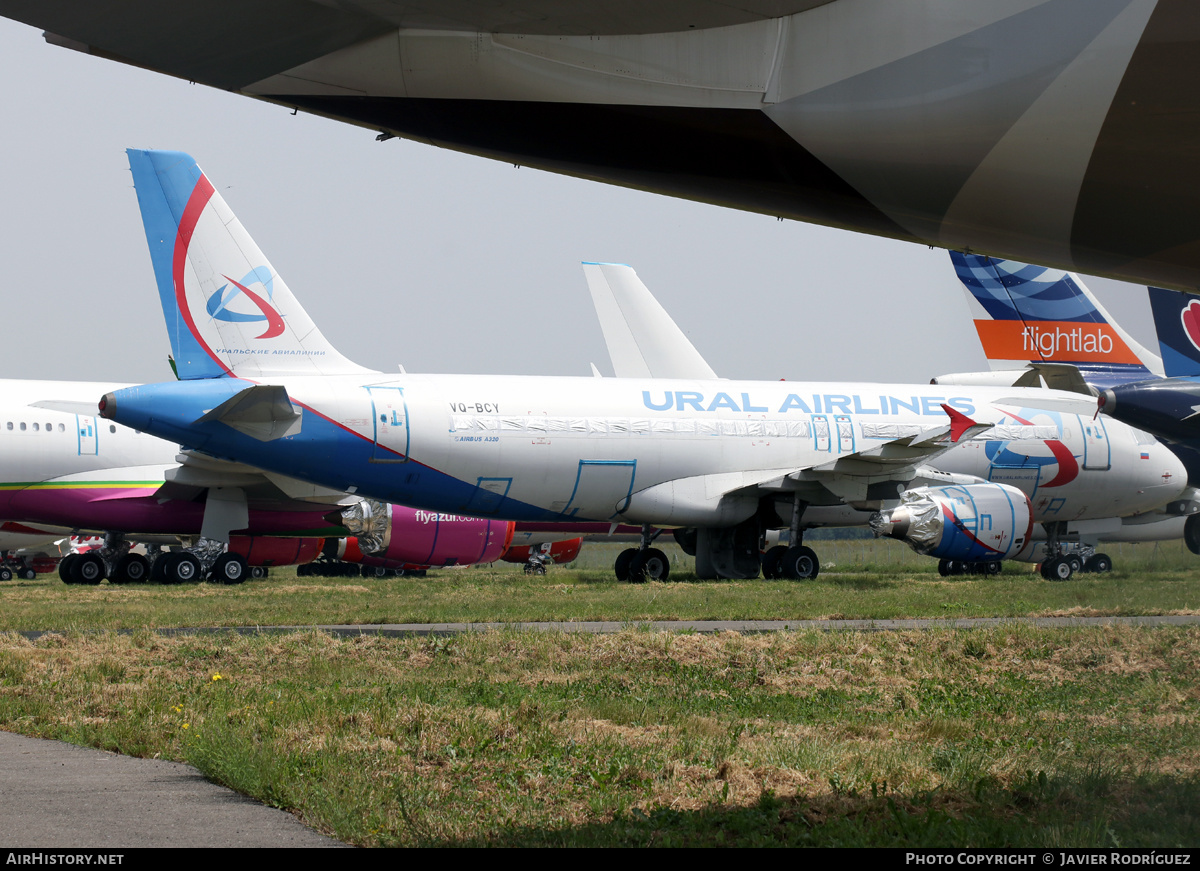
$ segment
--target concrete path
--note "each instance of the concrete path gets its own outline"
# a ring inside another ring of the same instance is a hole
[[[7,848],[58,848],[233,847],[331,847],[343,845],[308,828],[290,814],[266,806],[205,780],[197,770],[181,763],[134,758],[0,731],[0,846]]]

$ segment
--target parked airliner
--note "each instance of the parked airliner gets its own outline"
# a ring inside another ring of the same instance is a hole
[[[65,537],[80,529],[107,533],[105,547],[65,559],[60,571],[66,581],[85,583],[140,581],[154,575],[168,581],[197,580],[206,574],[225,583],[245,580],[249,565],[280,565],[306,561],[318,555],[325,536],[344,536],[361,511],[346,510],[359,500],[343,493],[323,492],[301,482],[186,452],[163,440],[100,420],[93,410],[95,393],[120,387],[96,382],[0,381],[0,517],[12,524],[32,524],[42,528],[46,540]],[[388,505],[376,507],[374,524],[355,523],[354,531],[363,533],[364,548],[393,564],[437,565],[494,561],[502,554],[512,536],[512,524],[473,518],[446,518],[429,512]],[[150,560],[128,549],[132,539],[159,545],[187,542],[192,550],[161,554],[153,547]],[[345,511],[345,517],[325,518],[332,511]]]
[[[182,381],[112,390],[98,404],[103,417],[201,451],[329,488],[438,512],[532,521],[601,521],[642,524],[646,533],[632,569],[658,575],[665,559],[652,545],[652,526],[693,530],[700,577],[755,577],[760,572],[758,544],[765,528],[791,528],[792,545],[779,561],[785,576],[815,575],[817,557],[800,539],[809,506],[883,512],[878,526],[941,558],[983,562],[1032,554],[1032,523],[1131,514],[1152,510],[1178,497],[1186,484],[1179,460],[1159,445],[1138,446],[1130,429],[1055,412],[1038,416],[1038,400],[1072,395],[1016,388],[943,389],[929,385],[751,382],[713,380],[410,375],[373,373],[348,360],[329,344],[191,157],[178,152],[128,151],[170,341]],[[1046,453],[1036,469],[994,462],[977,436],[988,431]],[[971,472],[942,468],[952,449]],[[999,469],[1012,483],[988,480]],[[1057,561],[1057,539],[1052,537],[1050,558]],[[1040,487],[1033,498],[1018,485]]]

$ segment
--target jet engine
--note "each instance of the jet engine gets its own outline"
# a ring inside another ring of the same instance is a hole
[[[1004,484],[982,482],[977,484],[914,488],[901,494],[900,506],[873,515],[870,525],[876,536],[887,536],[907,542],[918,553],[941,559],[969,562],[985,562],[1026,556],[1031,547],[1033,512],[1028,498],[1022,491]]]
[[[500,558],[511,542],[515,525],[511,522],[424,511],[372,500],[363,500],[339,512],[337,521],[356,537],[358,547],[364,556],[386,560],[390,563],[429,566],[471,565],[491,563]]]
[[[555,565],[562,565],[574,561],[578,556],[582,547],[583,539],[579,537],[562,541],[546,542],[536,545],[520,545],[512,547],[505,551],[502,558],[505,562],[518,563],[526,563],[535,552],[549,557]]]
[[[231,535],[228,548],[229,552],[239,554],[245,558],[247,563],[252,566],[273,566],[296,565],[311,562],[320,554],[324,539],[318,538],[293,538],[283,537]]]

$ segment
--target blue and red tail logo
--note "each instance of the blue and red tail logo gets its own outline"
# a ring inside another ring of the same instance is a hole
[[[269,268],[261,266],[253,269],[239,280],[224,276],[229,283],[221,286],[207,301],[206,310],[211,317],[217,320],[234,323],[259,321],[267,324],[266,330],[255,338],[262,339],[275,338],[283,333],[285,325],[281,315],[268,301],[273,297],[273,276]],[[259,311],[249,313],[229,307],[239,298],[245,296]],[[267,299],[251,290],[250,285],[261,285]]]

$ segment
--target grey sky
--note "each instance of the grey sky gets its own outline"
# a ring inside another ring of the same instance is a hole
[[[986,369],[946,252],[558,176],[399,140],[377,143],[372,132],[51,46],[33,29],[0,18],[0,78],[6,134],[0,171],[6,327],[0,349],[4,377],[129,381],[166,380],[167,342],[124,148],[175,148],[192,154],[331,341],[354,361],[389,372],[402,363],[409,371],[586,375],[589,361],[610,372],[579,261],[596,260],[630,263],[720,375],[730,378],[921,381],[939,373]],[[1087,282],[1136,338],[1154,349],[1145,289],[1097,279]]]

